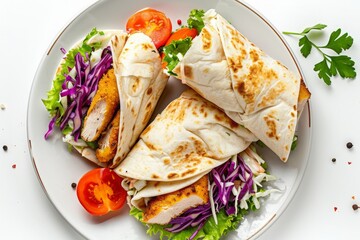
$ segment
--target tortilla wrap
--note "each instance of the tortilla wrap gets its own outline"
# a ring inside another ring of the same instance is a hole
[[[251,142],[258,140],[255,136],[246,129],[229,118],[216,106],[189,89],[184,92],[180,97],[172,101],[155,119],[142,133],[139,140],[120,165],[114,169],[117,174],[124,177],[141,180],[164,182],[172,182],[189,179],[193,177],[203,175],[226,161],[232,156],[237,154],[247,148]]]
[[[104,35],[98,34],[89,39],[87,43],[90,45],[96,43],[101,43],[101,47],[96,52],[92,52],[95,57],[91,60],[91,66],[94,66],[100,59],[100,55],[103,49],[110,46],[112,54],[113,61],[113,65],[117,60],[122,50],[125,43],[128,34],[121,30],[103,30]],[[94,149],[89,147],[81,138],[76,143],[71,136],[64,136],[63,141],[68,143],[73,146],[75,150],[79,152],[81,156],[102,167],[106,167],[108,165],[99,161],[96,156]],[[74,45],[73,49],[79,46],[82,40]]]
[[[126,156],[138,138],[140,134],[147,124],[166,85],[168,77],[163,71],[161,65],[161,60],[160,55],[152,41],[148,36],[142,33],[136,33],[130,35],[119,57],[114,65],[115,73],[117,79],[120,101],[120,119],[118,145],[117,152],[112,164],[110,167],[116,167]]]
[[[120,30],[104,31],[105,35],[98,35],[88,41],[97,42],[102,42],[103,48],[110,46],[112,51],[114,74],[115,72],[120,101],[120,115],[119,132],[116,155],[110,164],[100,162],[96,157],[95,150],[89,147],[85,144],[77,143],[73,141],[69,142],[82,156],[102,167],[108,166],[112,168],[116,167],[127,154],[149,121],[158,100],[164,89],[167,82],[168,76],[162,72],[160,55],[152,41],[149,37],[142,33],[136,33],[129,36],[124,32]]]
[[[208,174],[209,171],[205,172],[197,175],[183,180],[168,182],[150,181],[146,181],[146,183],[145,187],[140,190],[133,195],[130,200],[130,205],[135,207],[139,209],[144,209],[146,206],[146,199],[147,199],[165,194],[170,193],[171,193],[189,186],[197,181],[202,177],[207,174]]]
[[[266,54],[241,34],[222,17],[213,10],[209,10],[205,15],[205,26],[197,37],[192,41],[192,45],[183,58],[173,71],[182,81],[208,100],[222,108],[229,117],[249,130],[275,153],[279,156],[282,161],[287,162],[297,122],[298,99],[301,79],[276,60]]]

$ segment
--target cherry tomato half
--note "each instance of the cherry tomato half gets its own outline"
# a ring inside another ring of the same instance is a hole
[[[164,45],[171,34],[172,29],[172,25],[170,19],[163,13],[154,9],[150,8],[145,8],[135,13],[129,18],[127,22],[126,27],[127,32],[131,33],[136,32],[142,32],[151,38],[157,48],[158,48]]]
[[[98,168],[90,171],[83,175],[79,181],[77,187],[77,196],[82,206],[91,214],[96,216],[100,216],[112,211],[120,209],[125,203],[127,194],[121,185],[122,178],[117,175],[114,171],[108,168]]]
[[[181,28],[176,31],[170,36],[165,45],[165,46],[170,44],[173,40],[177,40],[184,39],[188,37],[195,38],[197,35],[198,34],[196,29],[195,28],[189,29],[191,28],[183,27],[185,28]]]

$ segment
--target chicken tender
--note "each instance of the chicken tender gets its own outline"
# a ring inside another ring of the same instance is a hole
[[[115,113],[119,107],[119,95],[117,87],[117,83],[116,78],[114,73],[114,69],[110,69],[107,73],[103,75],[98,84],[98,89],[92,101],[85,118],[81,134],[83,140],[91,142],[97,140],[101,134],[106,128],[111,121]]]
[[[107,129],[102,135],[98,142],[99,147],[96,151],[96,155],[97,159],[101,162],[108,162],[114,158],[116,153],[118,141],[119,128],[120,116],[120,110],[118,110],[113,119],[111,123],[108,125]]]
[[[305,100],[306,101],[310,99],[311,94],[307,88],[304,82],[302,81],[301,81],[298,100],[299,103]]]
[[[171,193],[166,194],[158,196],[150,200],[144,212],[143,219],[144,222],[154,224],[165,224],[169,223],[171,219],[176,217],[180,215],[187,210],[193,207],[200,205],[205,204],[209,201],[208,184],[208,177],[209,176],[205,175],[196,182],[189,186]]]
[[[298,105],[297,109],[298,115],[299,118],[301,114],[303,109],[304,109],[306,102],[310,99],[311,95],[310,91],[307,88],[304,82],[302,81],[301,81],[299,93],[298,100]]]

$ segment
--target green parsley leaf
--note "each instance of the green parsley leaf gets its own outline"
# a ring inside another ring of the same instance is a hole
[[[331,77],[335,77],[339,74],[341,78],[348,78],[353,79],[356,77],[355,62],[349,56],[343,55],[332,56],[324,52],[323,49],[331,50],[338,54],[345,50],[348,50],[353,44],[353,38],[346,33],[341,35],[341,30],[340,28],[332,32],[326,45],[322,46],[319,46],[310,39],[308,34],[313,30],[322,30],[327,26],[323,24],[317,24],[312,27],[306,28],[300,33],[292,32],[283,32],[284,34],[291,35],[298,35],[302,36],[299,40],[299,45],[301,54],[306,58],[310,54],[313,47],[319,51],[323,57],[323,60],[314,65],[314,71],[318,72],[319,78],[323,80],[327,85],[331,85]]]
[[[190,13],[189,18],[187,21],[189,28],[194,28],[196,29],[198,33],[200,33],[202,29],[205,25],[203,19],[205,13],[204,10],[196,9],[192,9]]]
[[[337,53],[338,54],[340,54],[343,50],[347,50],[352,46],[353,42],[353,38],[346,33],[340,36],[341,32],[341,31],[340,27],[338,30],[332,32],[331,34],[328,42],[327,45],[326,45],[321,48],[326,48],[331,49]]]
[[[305,28],[302,32],[298,33],[299,32],[290,32],[284,31],[283,34],[290,35],[301,35],[303,36],[307,34],[313,30],[322,30],[328,26],[324,24],[317,24],[311,27]]]
[[[344,55],[339,55],[341,56],[330,56],[331,62],[331,68],[332,68],[336,69],[339,74],[342,78],[355,78],[356,76],[356,74],[354,66],[355,62],[349,57]],[[333,74],[334,76],[337,74]]]
[[[299,41],[299,47],[301,47],[300,50],[302,54],[305,58],[310,54],[312,47],[311,41],[309,40],[307,36],[302,37]]]
[[[355,63],[350,57],[344,55],[336,56],[328,56],[326,55],[323,60],[315,65],[314,70],[314,71],[318,72],[318,74],[319,78],[324,80],[324,81],[327,85],[331,85],[331,79],[329,79],[333,76],[337,76],[338,73],[342,78],[348,78],[352,79],[356,77],[356,72],[354,67]],[[330,64],[330,68],[328,64],[328,62]]]
[[[163,52],[165,55],[163,61],[167,62],[167,69],[169,74],[172,75],[176,76],[177,75],[171,71],[177,66],[177,65],[180,61],[179,57],[180,55],[183,57],[191,46],[192,41],[190,37],[187,38],[173,41],[171,43],[163,48]]]
[[[331,85],[331,81],[330,78],[332,75],[332,74],[327,64],[327,62],[325,58],[324,59],[324,60],[314,65],[314,71],[318,72],[318,74],[319,78],[324,80],[324,81],[327,85]]]
[[[302,32],[302,34],[306,34],[313,30],[322,30],[328,26],[324,24],[317,24],[311,27],[305,28]]]

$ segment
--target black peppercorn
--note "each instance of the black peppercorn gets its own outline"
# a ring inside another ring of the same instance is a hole
[[[336,158],[332,158],[332,162],[335,163],[336,162]]]
[[[350,142],[349,141],[346,145],[347,148],[350,149],[353,147],[353,144]]]
[[[8,147],[5,145],[3,145],[3,150],[6,151],[8,150]]]
[[[74,190],[75,189],[77,185],[76,183],[72,183],[71,186]]]
[[[357,204],[353,204],[352,206],[353,210],[355,210],[359,209],[359,206]]]

